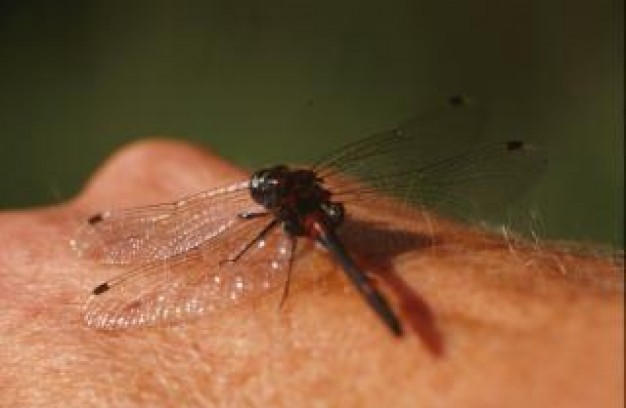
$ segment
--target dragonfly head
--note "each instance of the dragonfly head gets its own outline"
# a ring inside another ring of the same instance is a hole
[[[285,195],[288,189],[290,171],[285,165],[280,165],[269,168],[262,169],[254,173],[250,180],[250,194],[253,200],[257,203],[268,209],[275,209],[281,206]]]

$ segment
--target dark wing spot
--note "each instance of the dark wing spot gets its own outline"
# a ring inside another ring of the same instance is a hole
[[[525,147],[524,142],[520,141],[508,141],[506,144],[506,148],[508,151],[512,151],[521,150]]]
[[[95,287],[92,292],[93,295],[98,295],[103,293],[109,290],[110,288],[110,287],[107,282],[105,282]]]
[[[449,97],[448,98],[448,102],[450,106],[455,107],[460,107],[469,105],[469,100],[466,96],[462,95],[453,95]]]
[[[99,213],[89,217],[87,221],[89,225],[93,225],[102,221],[103,219],[103,215],[100,213]]]

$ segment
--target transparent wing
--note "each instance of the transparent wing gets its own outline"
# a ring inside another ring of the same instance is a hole
[[[100,213],[90,218],[71,242],[72,246],[81,257],[108,264],[144,263],[177,255],[196,247],[221,234],[233,225],[241,221],[239,214],[246,213],[264,212],[263,208],[255,204],[249,197],[248,181],[204,192],[170,203]]]
[[[464,219],[487,218],[517,197],[543,173],[546,161],[539,150],[520,141],[485,144],[477,143],[486,117],[484,113],[470,105],[451,107],[425,120],[416,119],[389,131],[377,134],[347,146],[316,165],[318,173],[332,192],[335,200],[347,203],[365,200],[379,192],[387,193],[410,203],[423,205],[442,213]]]
[[[230,230],[218,240],[208,241],[206,245],[174,256],[168,259],[152,262],[132,269],[106,282],[107,290],[92,295],[86,303],[84,318],[87,325],[100,329],[121,329],[139,326],[166,324],[186,321],[207,313],[214,312],[256,297],[285,284],[293,250],[294,238],[287,234],[277,225],[260,238],[259,233],[268,227],[272,221],[270,217],[254,218]],[[244,248],[251,243],[250,248]]]
[[[327,177],[339,172],[357,175],[364,180],[376,178],[389,173],[397,174],[414,171],[417,165],[435,162],[459,154],[476,145],[483,132],[486,121],[486,112],[475,104],[469,103],[445,105],[427,114],[416,117],[392,129],[372,135],[340,148],[313,166],[313,170],[323,177]]]

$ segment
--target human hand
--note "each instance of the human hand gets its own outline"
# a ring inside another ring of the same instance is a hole
[[[410,249],[388,263],[379,278],[405,326],[405,337],[393,338],[349,284],[337,266],[322,252],[308,247],[295,262],[290,297],[279,311],[280,292],[181,326],[118,331],[98,331],[83,326],[80,306],[93,287],[112,275],[112,269],[78,260],[67,243],[85,217],[102,209],[163,202],[246,175],[213,155],[180,143],[164,141],[147,141],[125,147],[96,173],[80,196],[69,203],[43,209],[6,212],[0,216],[0,302],[3,313],[0,318],[0,406],[356,406],[533,407],[537,406],[616,407],[623,405],[623,273],[607,260],[577,255],[547,246],[536,247],[479,232],[452,222],[444,223],[437,245]],[[376,253],[376,241],[365,242],[362,253]],[[380,216],[394,218],[384,207],[372,209]],[[417,220],[411,228],[426,228]]]

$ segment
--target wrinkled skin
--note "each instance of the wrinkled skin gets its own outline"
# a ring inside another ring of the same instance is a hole
[[[438,246],[409,249],[381,267],[373,257],[355,255],[365,265],[381,271],[376,280],[404,321],[405,337],[395,339],[367,307],[325,253],[311,245],[302,247],[295,263],[290,296],[279,311],[280,292],[181,326],[107,332],[86,328],[81,321],[81,305],[91,288],[117,272],[76,258],[67,243],[84,217],[102,209],[163,202],[191,192],[207,189],[245,174],[211,154],[174,142],[153,140],[130,145],[113,156],[92,178],[81,195],[68,203],[49,208],[7,212],[0,215],[0,367],[0,406],[92,407],[105,406],[214,406],[495,407],[623,407],[623,274],[620,268],[598,257],[580,256],[545,245],[526,245],[450,223],[443,228]],[[375,242],[360,241],[361,254],[375,253]],[[370,210],[385,218],[385,206]]]

